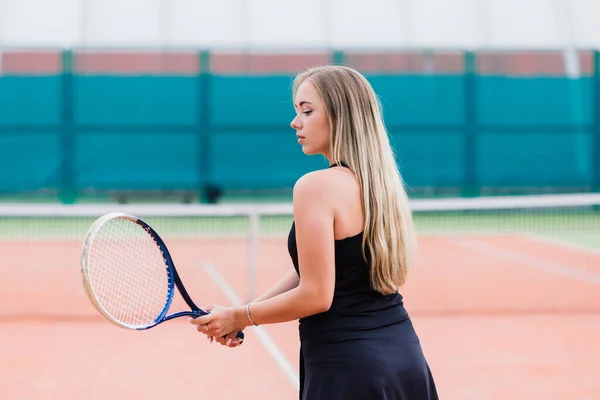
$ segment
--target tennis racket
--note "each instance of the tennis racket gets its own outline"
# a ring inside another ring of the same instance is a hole
[[[98,218],[90,227],[85,237],[81,254],[81,270],[86,293],[94,306],[106,319],[122,328],[137,330],[145,330],[172,319],[185,316],[197,317],[207,315],[207,311],[201,309],[192,301],[179,276],[167,247],[156,231],[140,218],[124,213],[109,213]],[[191,310],[168,314],[175,292],[175,286]],[[243,339],[244,334],[240,331],[236,337]]]

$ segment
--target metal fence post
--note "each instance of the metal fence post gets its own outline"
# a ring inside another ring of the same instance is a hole
[[[332,54],[332,63],[335,65],[344,65],[345,61],[345,56],[343,51],[339,50],[335,50]]]
[[[202,50],[199,54],[199,64],[198,87],[199,91],[198,102],[198,149],[199,175],[200,179],[199,184],[199,200],[203,203],[214,203],[216,200],[216,194],[210,179],[211,167],[211,135],[210,126],[211,128],[210,115],[210,76],[211,72],[210,67],[210,50]]]
[[[477,137],[478,133],[477,128],[477,104],[476,81],[477,77],[476,66],[476,54],[470,50],[465,53],[464,98],[465,125],[464,138],[464,148],[465,152],[464,169],[463,196],[470,197],[479,195],[479,185],[477,177],[477,162],[476,157]]]
[[[595,49],[593,60],[594,58],[593,95],[593,112],[592,116],[593,126],[593,159],[593,191],[600,192],[600,51]]]
[[[71,204],[75,202],[77,197],[77,191],[75,187],[73,165],[73,159],[74,153],[73,148],[74,144],[73,89],[73,52],[70,50],[64,50],[62,54],[62,119],[61,123],[62,127],[62,141],[61,145],[62,155],[61,171],[58,192],[60,200],[63,204]]]

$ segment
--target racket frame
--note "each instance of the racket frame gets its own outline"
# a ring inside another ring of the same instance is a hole
[[[207,315],[208,312],[199,308],[192,300],[184,286],[176,269],[172,258],[163,240],[153,228],[140,218],[132,215],[120,212],[113,212],[104,215],[97,219],[90,227],[85,236],[82,248],[81,257],[81,270],[83,278],[83,284],[87,295],[96,309],[108,320],[119,327],[136,330],[145,330],[172,319],[184,316],[191,316],[195,318],[200,316]],[[98,232],[104,224],[113,219],[125,219],[135,223],[145,230],[148,235],[153,239],[163,254],[167,271],[168,281],[168,293],[165,305],[161,313],[157,316],[152,324],[144,325],[132,325],[123,323],[112,317],[97,299],[91,280],[89,269],[89,252],[90,246]],[[178,312],[168,315],[166,315],[172,303],[176,286],[184,300],[191,310]]]

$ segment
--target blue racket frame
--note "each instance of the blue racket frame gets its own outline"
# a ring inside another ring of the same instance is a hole
[[[155,320],[153,325],[145,327],[138,328],[138,330],[145,330],[172,319],[185,316],[200,317],[209,313],[199,308],[192,300],[184,286],[174,265],[173,260],[163,240],[154,229],[141,219],[136,217],[135,222],[143,228],[153,239],[157,244],[162,252],[166,262],[168,281],[168,294],[166,303],[162,311]],[[175,285],[187,304],[191,309],[191,311],[178,312],[170,315],[166,315],[172,303],[175,292]]]

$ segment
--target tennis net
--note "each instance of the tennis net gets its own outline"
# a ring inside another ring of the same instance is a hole
[[[419,253],[407,283],[401,290],[408,310],[417,315],[536,313],[599,313],[600,307],[600,194],[570,194],[479,198],[424,199],[411,200],[411,204],[419,237]],[[165,240],[188,290],[199,303],[211,302],[216,297],[222,296],[223,282],[245,302],[265,290],[291,268],[286,242],[292,218],[292,204],[228,204],[210,205],[188,204],[86,204],[79,205],[5,204],[0,206],[0,249],[4,261],[0,267],[0,319],[32,317],[55,319],[93,319],[99,317],[84,296],[79,269],[80,249],[85,232],[94,220],[105,213],[119,211],[139,216],[151,224]]]

